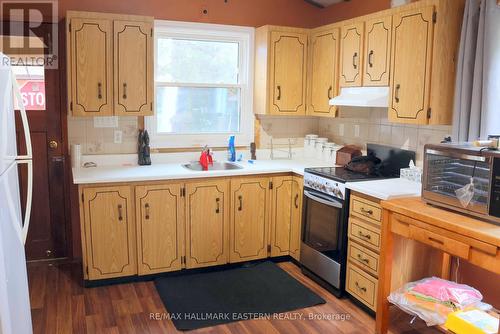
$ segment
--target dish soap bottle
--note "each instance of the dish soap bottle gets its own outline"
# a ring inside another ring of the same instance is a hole
[[[233,162],[235,162],[236,158],[235,141],[235,136],[231,136],[229,137],[228,150],[228,161]]]

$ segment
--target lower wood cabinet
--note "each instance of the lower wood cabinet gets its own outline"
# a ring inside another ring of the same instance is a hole
[[[135,196],[136,208],[138,260],[138,274],[142,275],[179,270],[183,267],[184,245],[184,201],[182,184],[162,184],[160,185],[153,185],[137,186]]]
[[[84,271],[84,278],[89,281],[136,275],[146,275],[179,270],[185,268],[198,268],[287,255],[299,260],[302,210],[302,178],[290,175],[272,177],[266,176],[255,177],[211,178],[173,182],[141,183],[126,185],[84,185],[79,188],[82,201],[80,207]]]
[[[186,268],[193,268],[204,267],[228,263],[229,253],[229,181],[223,180],[207,181],[194,182],[186,184],[185,196],[186,204]]]
[[[84,253],[84,276],[88,279],[102,279],[133,275],[137,273],[136,241],[133,204],[130,186],[112,186],[108,187],[85,188],[82,193],[83,224],[82,229]]]
[[[230,219],[231,223],[230,230],[230,263],[254,260],[268,257],[269,224],[270,200],[270,178],[266,177],[246,177],[244,178],[233,178],[231,181],[231,210]]]

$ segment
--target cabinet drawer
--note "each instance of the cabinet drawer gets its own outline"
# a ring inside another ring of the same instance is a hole
[[[374,222],[381,223],[382,211],[380,207],[377,203],[369,201],[369,200],[355,196],[352,196],[351,205],[351,212],[352,214],[361,218],[367,218]]]
[[[451,239],[416,226],[410,225],[409,228],[409,236],[413,239],[439,249],[443,251],[452,255],[466,259],[468,259],[469,255],[470,246],[457,240]]]
[[[374,275],[378,276],[379,264],[379,255],[373,252],[351,240],[348,247],[348,259]]]
[[[360,269],[357,268],[350,263],[348,263],[347,268],[347,274],[346,289],[350,294],[369,307],[370,309],[375,310],[377,301],[377,292],[378,280],[365,273]]]
[[[380,250],[381,233],[379,229],[352,217],[350,217],[349,224],[349,237],[350,237],[363,245],[368,247],[373,248],[378,251]]]

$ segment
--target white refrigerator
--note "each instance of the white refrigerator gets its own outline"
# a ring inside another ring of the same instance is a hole
[[[28,231],[31,206],[33,176],[30,134],[25,110],[22,104],[21,96],[7,57],[0,51],[0,334],[27,334],[32,333],[32,327],[27,274],[24,245]],[[22,156],[18,155],[16,145],[15,116],[14,103],[17,99],[24,128],[24,138],[27,149],[27,154]],[[24,218],[22,217],[18,176],[18,164],[27,164],[28,169],[26,213]]]

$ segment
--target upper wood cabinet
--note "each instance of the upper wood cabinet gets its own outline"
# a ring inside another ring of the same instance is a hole
[[[186,267],[191,268],[204,267],[228,263],[229,255],[229,182],[224,180],[217,180],[213,181],[203,181],[190,183],[186,184],[186,224],[185,228],[186,232]]]
[[[183,184],[162,184],[158,185],[136,186],[135,191],[137,232],[138,258],[138,274],[143,275],[178,270],[182,268],[184,252],[184,197],[182,197]]]
[[[152,36],[152,32],[153,26],[151,22],[123,21],[114,21],[114,62],[115,66],[114,75],[114,95],[115,113],[118,115],[141,115],[152,114],[153,102],[153,91],[153,68],[151,59],[153,59]]]
[[[308,87],[308,99],[307,114],[317,116],[327,116],[336,117],[336,106],[329,106],[329,100],[338,94],[338,79],[339,45],[339,29],[330,29],[330,30],[311,33],[310,44]]]
[[[363,51],[364,39],[364,22],[358,22],[348,25],[342,26],[340,39],[341,43],[340,64],[340,87],[358,86],[362,86],[362,68],[364,57]]]
[[[392,57],[390,95],[389,121],[400,121],[407,123],[426,124],[428,118],[431,78],[431,71],[433,48],[433,39],[434,25],[433,21],[434,7],[430,6],[407,11],[395,14],[393,18],[392,45]]]
[[[153,18],[140,16],[68,11],[66,16],[68,32],[67,39],[68,83],[68,106],[73,116],[98,116],[121,115],[144,116],[153,114],[153,49],[152,44]]]
[[[270,198],[270,179],[266,177],[246,177],[244,178],[233,178],[231,181],[231,212],[230,219],[231,223],[230,230],[230,263],[254,260],[268,257],[268,246]]]
[[[254,109],[256,114],[285,115],[305,115],[306,109],[306,89],[307,53],[308,35],[306,29],[265,26],[257,29],[256,34],[255,80],[254,99]]]
[[[71,18],[70,43],[71,52],[70,63],[70,71],[71,75],[69,83],[71,88],[70,94],[71,98],[71,107],[75,116],[105,116],[113,114],[112,86],[112,26],[110,20],[100,19],[89,19]]]
[[[81,192],[83,216],[82,243],[84,247],[86,269],[83,276],[88,279],[104,279],[137,274],[134,213],[130,187],[126,186],[104,187],[86,188]]]
[[[366,21],[366,32],[364,52],[365,52],[365,62],[363,74],[363,86],[389,86],[390,62],[391,36],[392,28],[392,16],[387,16]]]

